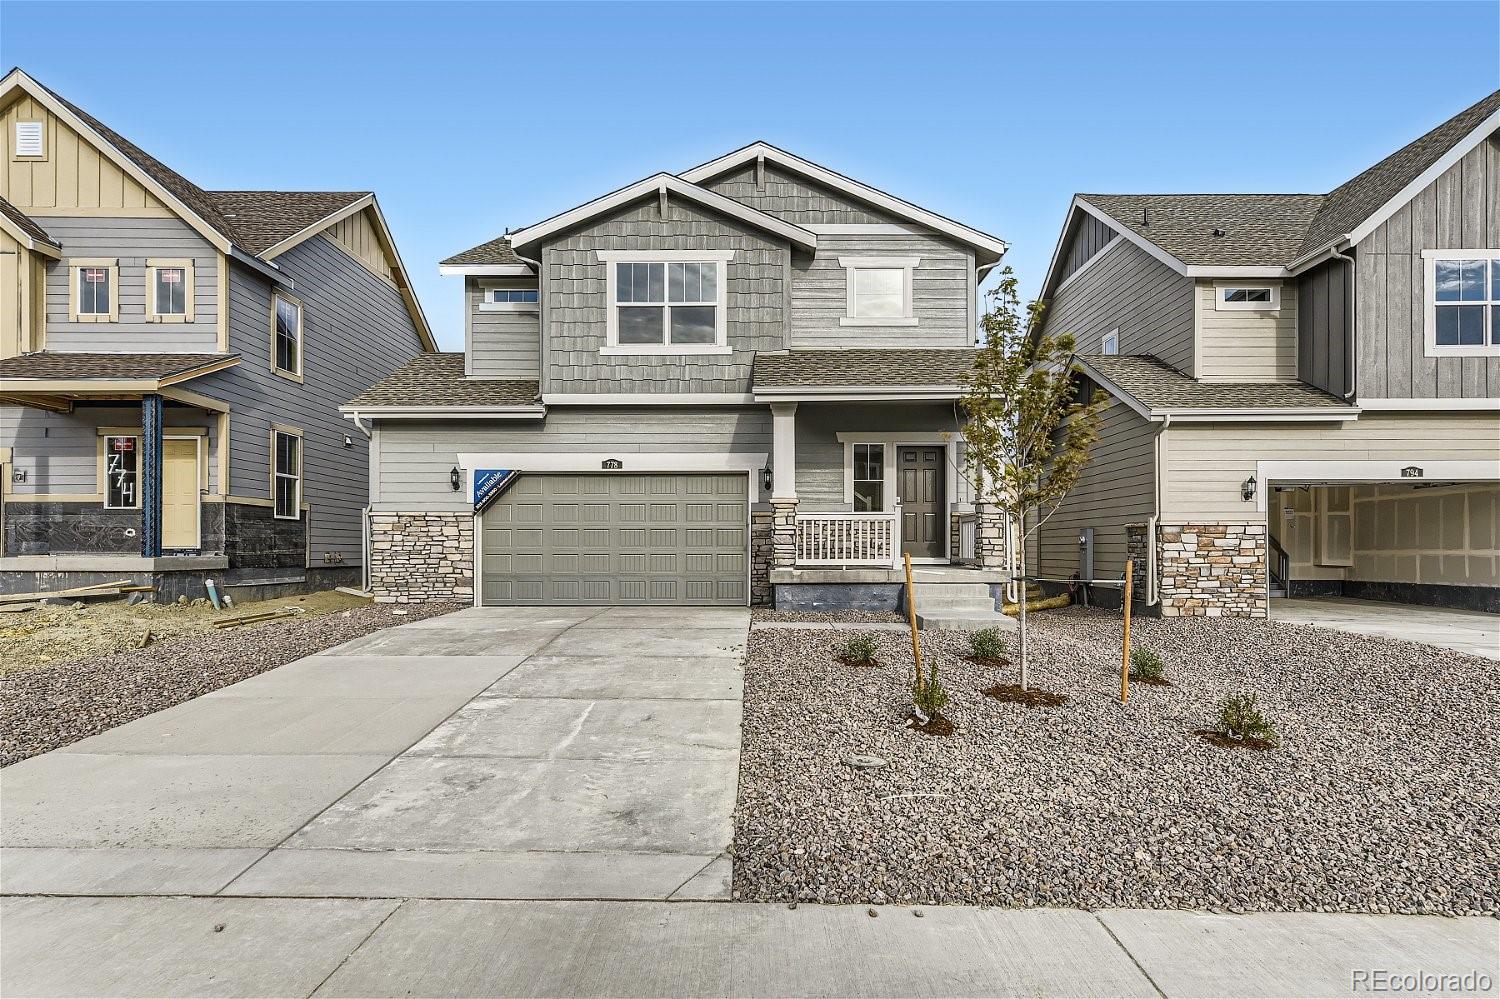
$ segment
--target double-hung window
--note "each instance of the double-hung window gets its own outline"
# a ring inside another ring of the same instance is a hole
[[[154,322],[192,322],[194,309],[193,264],[191,260],[176,259],[172,260],[147,260],[146,303],[147,320]]]
[[[273,295],[272,326],[272,367],[275,374],[301,381],[303,368],[302,306],[296,300],[278,292]]]
[[[839,320],[842,326],[914,326],[918,324],[913,307],[913,274],[920,261],[920,257],[839,257],[839,264],[846,270],[846,315]]]
[[[114,322],[118,320],[118,261],[114,259],[75,259],[70,262],[71,278],[70,301],[70,320],[77,322]]]
[[[729,353],[726,335],[726,266],[732,253],[711,251],[603,251],[598,254],[607,269],[607,337],[603,353]]]
[[[138,479],[139,437],[124,435],[105,436],[103,442],[104,503],[105,509],[133,509],[139,506]]]
[[[298,519],[300,515],[302,475],[302,438],[298,433],[288,429],[272,428],[272,482],[274,507],[273,514],[276,519]]]
[[[1425,351],[1428,356],[1457,356],[1500,355],[1500,249],[1470,250],[1428,250],[1423,252],[1425,271]]]
[[[852,444],[853,484],[853,510],[858,513],[884,511],[885,476],[884,445],[880,443]]]

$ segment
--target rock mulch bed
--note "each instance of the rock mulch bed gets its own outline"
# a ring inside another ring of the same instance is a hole
[[[372,632],[456,610],[460,605],[449,603],[403,605],[370,604],[305,620],[291,619],[217,632],[191,635],[153,644],[142,650],[47,665],[0,676],[0,766],[6,766],[68,744]]]
[[[845,667],[833,658],[850,631],[752,631],[748,653],[734,867],[734,895],[743,900],[1054,906],[1494,914],[1500,911],[1500,716],[1500,673],[1494,663],[1431,647],[1261,621],[1210,619],[1136,620],[1133,636],[1162,654],[1172,687],[1133,688],[1129,706],[1119,705],[1119,614],[1071,608],[1032,618],[1033,684],[1069,697],[1062,706],[1030,708],[981,696],[981,688],[1018,680],[1015,666],[992,670],[968,663],[966,636],[939,631],[923,640],[952,699],[943,712],[958,728],[947,738],[929,738],[903,728],[911,679],[909,639],[897,633],[876,633],[883,669]],[[1213,727],[1221,696],[1251,691],[1280,730],[1281,747],[1258,753],[1209,745],[1194,730]],[[882,757],[885,767],[858,770],[842,761],[856,752]]]

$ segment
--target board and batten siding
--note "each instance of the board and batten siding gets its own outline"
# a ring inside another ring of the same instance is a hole
[[[1342,261],[1329,261],[1299,276],[1296,283],[1297,307],[1297,374],[1300,380],[1341,398],[1353,390],[1349,359],[1349,343],[1352,335],[1349,298],[1351,285],[1349,277],[1350,265]]]
[[[1080,212],[1059,271],[1058,281],[1064,281],[1115,240],[1120,234],[1103,221],[1089,214]]]
[[[452,491],[449,478],[460,453],[527,452],[549,455],[572,450],[626,454],[648,452],[702,452],[707,455],[772,452],[771,415],[768,408],[613,407],[571,407],[551,409],[544,421],[384,421],[376,424],[371,504],[377,512],[461,512],[473,510],[467,493]]]
[[[13,449],[9,469],[26,472],[26,482],[5,482],[6,496],[17,499],[42,498],[51,495],[84,496],[103,493],[103,484],[98,480],[97,463],[99,429],[107,427],[129,428],[138,432],[143,420],[140,406],[123,403],[109,406],[78,406],[70,415],[23,407],[0,407],[0,449]],[[208,439],[207,454],[199,457],[207,463],[209,493],[217,492],[218,414],[168,401],[163,410],[163,425],[168,436],[174,427],[206,429]]]
[[[1322,423],[1175,423],[1164,435],[1162,460],[1164,468],[1162,520],[1170,523],[1257,522],[1262,519],[1255,502],[1241,499],[1241,483],[1255,472],[1258,460],[1350,461],[1355,460],[1386,460],[1416,463],[1450,460],[1499,462],[1496,456],[1496,442],[1500,440],[1500,413],[1401,415],[1366,412],[1354,421]]]
[[[1152,355],[1189,375],[1193,374],[1194,298],[1193,282],[1124,238],[1098,254],[1054,295],[1043,318],[1044,330],[1051,334],[1071,333],[1075,336],[1078,354],[1099,354],[1105,334],[1119,329],[1119,353]]]
[[[1078,542],[1081,530],[1093,528],[1094,578],[1111,579],[1122,577],[1127,557],[1127,525],[1147,523],[1153,514],[1155,497],[1154,440],[1158,427],[1113,398],[1101,414],[1098,439],[1091,448],[1089,461],[1078,483],[1037,533],[1036,560],[1028,568],[1032,574],[1062,579],[1082,570],[1082,551]]]
[[[38,216],[36,222],[62,245],[63,259],[47,261],[46,291],[47,305],[46,350],[58,351],[210,353],[218,351],[219,252],[187,224],[174,217],[132,218],[53,216]],[[69,315],[72,273],[70,260],[77,258],[118,260],[117,322],[70,322]],[[190,323],[149,322],[147,318],[147,261],[151,259],[189,259],[193,260],[194,320]]]
[[[972,250],[935,234],[914,232],[869,234],[820,234],[817,255],[795,254],[792,261],[789,335],[791,347],[887,347],[970,346],[975,342],[974,289],[974,256]],[[839,259],[862,257],[920,257],[912,275],[912,307],[917,326],[841,325],[841,319],[847,316],[848,272]]]
[[[1216,308],[1217,284],[1212,280],[1198,280],[1194,289],[1198,338],[1197,377],[1204,381],[1231,382],[1288,382],[1297,380],[1298,301],[1296,283],[1279,282],[1280,308],[1263,310],[1223,311]]]
[[[510,379],[538,379],[540,371],[540,325],[539,306],[529,311],[489,311],[482,308],[486,292],[491,288],[536,289],[536,279],[485,279],[465,277],[465,315],[469,333],[466,349],[466,375]]]
[[[848,195],[770,163],[764,165],[764,184],[757,184],[755,163],[748,163],[706,180],[702,186],[741,203],[801,226],[834,224],[861,225],[900,223],[904,220]]]
[[[664,215],[654,195],[545,243],[540,251],[546,332],[544,393],[748,393],[754,352],[779,350],[785,347],[784,319],[788,282],[789,244],[679,198],[670,198]],[[606,339],[606,265],[596,256],[599,250],[734,250],[734,258],[726,264],[727,341],[733,352],[729,355],[655,354],[600,356]]]
[[[303,305],[303,383],[298,383],[271,373],[271,286],[262,276],[236,266],[230,274],[230,349],[244,358],[238,366],[193,382],[193,389],[231,403],[230,493],[239,496],[269,499],[270,432],[273,422],[304,430],[304,501],[311,506],[311,552],[313,565],[322,565],[323,553],[342,553],[344,565],[358,565],[361,558],[361,513],[368,496],[368,443],[358,429],[338,412],[338,407],[421,352],[421,341],[400,292],[328,238],[318,234],[276,258],[277,265],[294,280],[294,295]]]
[[[49,208],[66,210],[73,215],[92,210],[99,215],[128,213],[141,217],[168,217],[172,214],[160,200],[82,137],[61,122],[28,94],[24,94],[0,111],[0,127],[3,131],[4,159],[0,166],[0,195],[29,216],[46,215]],[[15,123],[19,121],[42,121],[45,156],[39,159],[16,159],[15,154]]]
[[[1425,249],[1500,249],[1500,142],[1492,134],[1356,246],[1358,339],[1357,347],[1358,395],[1362,398],[1500,398],[1500,356],[1428,357],[1425,346],[1425,268],[1421,252]]]

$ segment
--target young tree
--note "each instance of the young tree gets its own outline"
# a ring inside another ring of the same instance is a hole
[[[1072,334],[1044,335],[1034,334],[1043,306],[1035,301],[1022,310],[1013,271],[1006,267],[999,286],[986,294],[991,304],[980,322],[985,338],[960,404],[967,418],[963,430],[968,468],[973,476],[976,499],[994,506],[1020,526],[1019,537],[1019,646],[1022,689],[1029,688],[1026,600],[1026,539],[1044,525],[1078,481],[1098,433],[1098,411],[1107,396],[1098,391],[1087,402],[1080,401],[1069,363],[1075,347]],[[1026,519],[1030,510],[1037,515],[1028,529]]]

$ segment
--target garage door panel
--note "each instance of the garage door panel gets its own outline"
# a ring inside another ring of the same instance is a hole
[[[745,475],[707,473],[683,475],[526,474],[483,515],[483,602],[493,604],[539,603],[746,604],[748,512]]]

